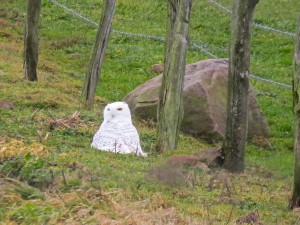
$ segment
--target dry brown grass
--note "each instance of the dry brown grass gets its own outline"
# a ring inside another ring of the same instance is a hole
[[[18,220],[14,219],[15,212],[21,207],[29,203],[41,207],[51,207],[54,214],[49,216],[48,224],[96,224],[119,225],[131,224],[142,225],[155,224],[159,225],[192,224],[200,224],[192,221],[190,218],[183,218],[178,211],[173,207],[166,207],[163,197],[158,194],[149,199],[145,199],[140,201],[128,201],[125,193],[119,189],[113,189],[105,192],[102,188],[98,189],[90,188],[86,190],[74,190],[64,193],[54,189],[51,192],[45,193],[43,199],[39,198],[27,200],[23,199],[20,194],[21,190],[15,192],[15,186],[20,184],[18,181],[10,182],[12,180],[0,179],[0,201],[2,206],[7,207],[6,217],[3,223],[8,224],[19,224]],[[35,221],[44,222],[39,219],[35,217]],[[33,219],[31,224],[36,224]],[[9,202],[15,202],[10,206]]]
[[[47,147],[39,143],[35,142],[31,143],[33,144],[27,145],[23,140],[11,139],[10,139],[3,137],[1,138],[0,139],[0,160],[17,156],[23,156],[29,153],[33,155],[44,157],[48,157],[51,152]]]

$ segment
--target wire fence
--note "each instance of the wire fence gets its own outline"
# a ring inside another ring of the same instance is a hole
[[[289,36],[294,38],[295,36],[296,38],[296,34],[290,32],[277,29],[269,27],[269,26],[254,22],[253,25],[255,27],[261,28],[261,29],[275,33],[277,33]],[[216,6],[224,12],[229,15],[233,14],[231,13],[233,12],[219,3],[213,0],[208,0],[208,2],[209,2]]]
[[[55,0],[50,0],[48,1],[59,7],[63,9],[67,12],[81,19],[86,22],[92,24],[98,28],[99,24],[91,19],[82,15],[74,10],[69,8],[66,6],[60,3]],[[144,34],[134,33],[123,31],[116,30],[112,29],[112,32],[115,33],[132,37],[151,39],[157,41],[164,42],[165,38],[160,36],[156,36]],[[266,83],[267,83],[278,86],[288,89],[292,89],[292,85],[287,84],[272,80],[258,76],[252,73],[249,73],[248,76],[253,79]],[[204,47],[204,44],[199,44],[195,42],[191,41],[190,42],[190,47],[191,47],[200,51],[206,55],[212,58],[221,60],[222,61],[222,59],[210,52]],[[258,27],[262,28],[267,31],[279,33],[291,36],[295,36],[295,34],[284,31],[282,31],[260,24],[255,23],[254,25]],[[212,0],[208,0],[208,1],[217,6],[225,12],[231,15],[231,11],[217,2],[216,2]],[[229,64],[227,62],[223,60],[225,64]]]
[[[98,23],[91,19],[84,16],[72,9],[71,9],[64,5],[54,0],[50,0],[48,1],[59,7],[63,9],[73,15],[83,20],[84,21],[94,25],[96,27],[100,26],[99,25]],[[116,30],[112,29],[111,32],[123,35],[134,37],[142,38],[146,38],[156,40],[162,42],[166,41],[164,37],[150,35],[133,33],[129,32]]]

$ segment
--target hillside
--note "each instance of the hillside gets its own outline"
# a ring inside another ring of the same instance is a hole
[[[0,109],[0,224],[215,224],[240,224],[254,222],[258,224],[298,224],[300,219],[299,211],[290,212],[287,207],[291,192],[293,168],[293,118],[290,86],[294,45],[294,33],[300,6],[299,0],[267,0],[259,2],[254,19],[257,24],[264,25],[263,30],[258,26],[253,27],[251,73],[268,80],[251,79],[260,106],[270,125],[271,135],[267,146],[258,140],[247,143],[246,172],[240,175],[229,174],[217,167],[212,167],[210,173],[204,173],[201,169],[189,166],[172,169],[165,163],[171,155],[198,153],[209,147],[217,146],[221,143],[211,144],[181,133],[178,150],[159,155],[154,152],[156,127],[148,121],[133,121],[140,134],[143,149],[150,154],[147,158],[106,153],[90,148],[90,140],[102,121],[102,109],[106,103],[120,100],[129,92],[157,74],[150,70],[152,64],[162,63],[164,44],[161,38],[165,36],[166,13],[166,1],[123,0],[118,2],[113,23],[113,28],[104,63],[94,111],[84,111],[80,105],[81,92],[96,33],[102,5],[102,0],[79,0],[73,1],[61,0],[57,1],[89,19],[84,20],[47,0],[43,1],[40,19],[38,81],[33,83],[26,81],[23,74],[23,32],[26,0],[1,1],[0,19],[0,102],[11,102],[14,110]],[[195,0],[193,4],[190,38],[195,45],[188,50],[187,64],[215,56],[222,58],[228,57],[228,47],[230,19],[225,8],[230,9],[230,0],[220,0],[216,2]]]

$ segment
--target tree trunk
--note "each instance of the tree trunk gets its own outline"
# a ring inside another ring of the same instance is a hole
[[[177,148],[178,136],[183,115],[183,98],[182,94],[183,90],[183,84],[186,62],[186,56],[188,41],[188,36],[189,24],[192,0],[168,0],[169,4],[168,15],[168,23],[165,48],[164,64],[164,68],[158,111],[157,143],[156,147],[157,151],[171,150]]]
[[[297,33],[296,48],[295,47],[294,63],[293,84],[293,101],[295,117],[295,133],[294,150],[295,154],[294,171],[294,184],[292,198],[290,204],[290,208],[292,209],[298,207],[300,207],[300,111],[299,90],[298,90],[300,75],[300,15],[298,21]]]
[[[38,51],[38,28],[39,14],[41,6],[41,0],[28,0],[27,5],[27,15],[25,23],[24,36],[24,70],[25,78],[30,81],[37,81],[37,73]]]
[[[94,47],[92,58],[90,62],[88,73],[86,74],[84,88],[83,87],[84,104],[87,109],[93,109],[94,100],[97,84],[101,74],[101,69],[109,37],[111,30],[112,21],[116,5],[117,0],[105,0],[104,3],[103,11],[98,30],[96,40]]]
[[[233,11],[231,19],[231,39],[230,48],[229,71],[228,88],[227,111],[227,120],[225,138],[223,145],[224,163],[224,168],[232,172],[242,173],[244,171],[245,155],[245,148],[248,126],[248,93],[249,85],[248,74],[250,62],[250,47],[252,20],[255,7],[259,0],[233,0]]]

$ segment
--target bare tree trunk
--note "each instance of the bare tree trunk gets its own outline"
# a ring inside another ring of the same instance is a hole
[[[229,72],[228,88],[227,111],[227,120],[225,138],[223,145],[224,163],[224,168],[232,172],[242,173],[244,171],[245,155],[245,148],[248,126],[248,93],[249,85],[248,74],[250,62],[250,47],[252,20],[255,7],[259,0],[233,0],[233,11],[231,21],[231,38],[230,49]]]
[[[157,151],[171,150],[177,148],[178,136],[183,115],[183,95],[182,97],[184,75],[186,63],[186,56],[188,41],[188,36],[189,24],[192,0],[168,0],[169,4],[168,18],[169,18],[166,38],[164,62],[164,68],[158,111],[157,143]]]
[[[30,81],[37,81],[37,73],[38,51],[38,26],[39,16],[41,5],[41,0],[28,0],[27,5],[27,13],[24,32],[24,70],[25,78]]]
[[[87,109],[92,109],[93,107],[95,94],[97,86],[98,81],[101,74],[101,69],[109,37],[111,30],[112,21],[116,5],[117,0],[105,0],[104,3],[103,11],[98,30],[96,40],[94,47],[92,59],[91,59],[88,72],[86,75],[83,91],[84,100],[84,104]]]
[[[298,207],[300,207],[300,108],[299,93],[298,86],[299,88],[300,70],[300,15],[298,21],[297,33],[296,48],[295,47],[294,63],[293,84],[293,101],[295,117],[295,127],[296,125],[295,133],[294,150],[295,154],[294,171],[294,184],[292,198],[290,204],[290,208],[292,209]]]

